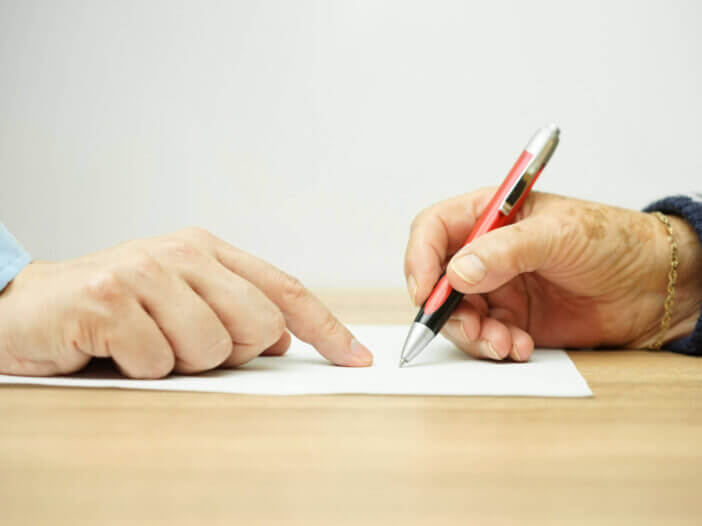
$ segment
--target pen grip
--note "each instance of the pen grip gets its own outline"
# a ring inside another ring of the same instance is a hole
[[[463,298],[463,294],[455,290],[448,284],[448,280],[444,273],[441,277],[430,296],[419,311],[414,321],[422,324],[432,330],[435,334],[439,332],[442,327]]]

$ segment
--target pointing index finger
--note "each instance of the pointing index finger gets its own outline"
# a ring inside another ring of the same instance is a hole
[[[218,259],[226,268],[247,280],[264,293],[282,312],[286,320],[287,327],[300,339],[314,346],[319,353],[336,365],[351,366],[368,366],[372,364],[373,357],[369,350],[355,339],[348,329],[331,313],[327,307],[298,280],[270,264],[230,245],[210,234],[211,238],[208,242]]]

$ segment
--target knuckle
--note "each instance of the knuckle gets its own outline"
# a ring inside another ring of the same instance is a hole
[[[198,226],[192,226],[184,228],[180,232],[180,234],[187,239],[191,239],[203,242],[207,242],[211,240],[213,236],[210,232],[203,228]]]
[[[427,217],[430,212],[430,208],[426,208],[418,213],[411,222],[410,229],[411,232],[415,231],[416,229],[424,223]]]
[[[465,197],[472,198],[478,198],[484,196],[492,196],[496,192],[497,188],[496,186],[482,186],[476,190],[465,195]]]
[[[133,257],[130,263],[130,268],[133,273],[140,277],[150,277],[159,274],[163,270],[159,262],[147,252],[138,252]]]
[[[194,259],[200,255],[200,251],[196,244],[188,239],[176,238],[169,238],[163,241],[162,249],[166,254],[169,257],[183,261],[189,261]]]
[[[118,272],[112,269],[103,269],[93,274],[88,280],[85,287],[87,294],[91,297],[101,302],[111,304],[116,303],[124,297],[127,291],[123,281]]]
[[[286,301],[294,303],[307,300],[310,296],[309,292],[299,279],[279,270],[279,280],[281,283],[281,292]]]

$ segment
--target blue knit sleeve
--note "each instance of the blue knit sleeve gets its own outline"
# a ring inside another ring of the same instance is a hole
[[[30,256],[6,228],[0,222],[0,291],[2,291],[7,285],[31,260]]]
[[[682,217],[695,229],[700,243],[702,243],[702,194],[697,193],[693,194],[672,196],[662,199],[651,204],[643,210],[647,212],[657,211]],[[692,334],[684,338],[666,344],[665,347],[670,350],[691,355],[702,355],[702,314],[697,322]]]

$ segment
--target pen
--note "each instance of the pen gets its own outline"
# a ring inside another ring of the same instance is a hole
[[[512,222],[516,214],[528,195],[533,185],[552,155],[559,142],[560,130],[552,124],[538,130],[531,139],[474,226],[463,247],[477,237]],[[402,367],[416,358],[436,335],[465,296],[451,287],[444,271],[427,299],[420,309],[409,331],[402,350],[399,367]]]

